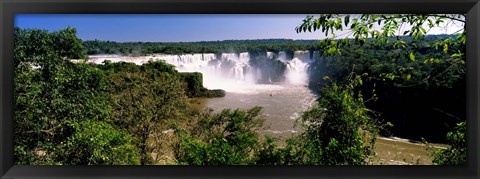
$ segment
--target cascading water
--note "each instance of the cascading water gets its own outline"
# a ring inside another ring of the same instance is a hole
[[[167,63],[174,65],[179,72],[199,72],[203,74],[204,86],[211,89],[222,89],[228,92],[250,92],[258,90],[275,90],[282,89],[281,85],[263,84],[259,82],[263,79],[263,83],[273,83],[279,80],[273,81],[270,66],[256,67],[252,66],[250,60],[250,55],[247,51],[240,53],[223,53],[217,57],[214,53],[194,54],[173,55],[165,54],[157,54],[148,56],[132,57],[113,55],[98,55],[90,56],[90,61],[94,63],[101,63],[106,59],[116,62],[122,61],[135,63],[139,65],[147,62],[150,60],[163,60]],[[297,85],[305,85],[308,81],[308,64],[312,61],[309,51],[295,51],[293,59],[287,59],[286,52],[273,53],[275,52],[267,52],[266,57],[268,60],[281,61],[286,67],[283,73],[285,82]]]
[[[308,73],[307,75],[308,69],[308,64],[303,62],[299,59],[297,58],[295,58],[288,62],[287,61],[285,74],[287,82],[292,83],[290,84],[305,85],[308,83]]]
[[[310,51],[295,51],[294,53],[294,57],[291,61],[286,61],[286,69],[285,73],[286,79],[289,83],[300,85],[306,85],[308,82],[308,69],[309,65],[313,60],[310,55]]]

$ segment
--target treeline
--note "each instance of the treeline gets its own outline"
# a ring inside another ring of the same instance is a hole
[[[301,50],[306,50],[317,51],[321,50],[321,45],[318,40],[303,40],[281,39],[259,39],[257,40],[235,40],[213,41],[191,42],[118,42],[110,41],[92,40],[84,41],[83,45],[85,49],[85,53],[89,55],[102,54],[116,54],[138,56],[157,53],[170,54],[210,53],[235,53],[248,52],[254,55],[259,53],[274,52],[278,52],[283,51],[287,53],[287,57],[292,57],[294,51]],[[424,37],[428,41],[435,39],[441,39],[446,37],[449,35],[428,35]],[[406,36],[404,38],[411,42],[412,37]]]
[[[169,43],[165,42],[126,42],[122,43],[110,41],[98,41],[100,40],[86,41],[83,44],[87,54],[91,55],[98,54],[117,54],[138,56],[157,53],[170,54],[208,53],[234,53],[249,52],[253,54],[257,52],[277,52],[284,51],[292,55],[295,50],[315,50],[320,48],[317,40],[302,40],[280,39],[267,39],[265,40],[232,40],[218,41],[196,42],[173,42]]]

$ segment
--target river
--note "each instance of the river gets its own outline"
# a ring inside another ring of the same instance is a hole
[[[317,96],[305,86],[286,84],[273,84],[271,85],[263,85],[260,90],[253,90],[249,92],[242,93],[234,92],[227,92],[226,96],[222,98],[199,98],[195,99],[198,108],[210,108],[217,112],[227,108],[236,109],[236,108],[245,109],[258,105],[263,107],[262,117],[266,119],[265,124],[266,128],[261,132],[280,139],[280,146],[284,145],[284,139],[301,132],[300,128],[294,125],[295,121],[301,113],[315,102]],[[428,146],[422,143],[394,137],[384,137],[378,136],[375,146],[375,157],[372,161],[372,164],[379,165],[432,165],[431,151]],[[440,144],[428,144],[433,147],[438,148],[446,148],[450,146]]]
[[[139,65],[151,60],[164,60],[168,63],[175,65],[180,72],[202,72],[204,86],[210,89],[222,89],[226,91],[226,96],[219,98],[197,98],[192,100],[199,109],[210,108],[217,112],[225,108],[236,109],[247,109],[258,105],[263,108],[261,117],[265,119],[265,127],[261,132],[281,139],[281,140],[301,132],[300,128],[295,126],[296,119],[309,107],[314,103],[317,97],[307,86],[308,80],[308,65],[318,53],[306,51],[296,51],[291,59],[287,59],[285,53],[277,53],[267,52],[266,57],[271,60],[277,60],[286,65],[284,82],[271,82],[267,84],[257,84],[258,78],[263,78],[268,69],[256,68],[250,64],[250,55],[246,52],[237,54],[233,53],[224,53],[220,55],[212,54],[192,54],[176,55],[160,54],[138,57],[129,57],[114,55],[102,55],[90,56],[90,62],[99,64],[108,59],[114,62],[122,61],[135,63]],[[379,137],[376,144],[374,164],[387,165],[410,165],[415,164],[430,165],[432,160],[426,145],[404,139]],[[434,147],[447,147],[449,146],[434,143]]]
[[[259,85],[249,88],[249,90],[242,92],[227,92],[225,97],[219,98],[204,98],[198,99],[201,108],[210,108],[217,112],[227,108],[234,109],[238,108],[243,109],[247,109],[256,106],[260,106],[263,108],[261,117],[265,119],[265,123],[264,124],[266,127],[263,132],[274,137],[286,137],[299,132],[299,128],[294,126],[295,120],[300,116],[302,111],[304,111],[314,103],[317,97],[310,89],[302,85],[294,85],[286,83],[273,83],[275,84]]]

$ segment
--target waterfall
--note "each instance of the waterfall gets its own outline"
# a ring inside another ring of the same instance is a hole
[[[273,59],[274,57],[274,53],[272,52],[267,52],[267,58],[269,59]]]
[[[210,53],[186,54],[179,55],[163,54],[156,54],[147,56],[135,57],[130,57],[115,55],[94,55],[90,56],[90,62],[99,64],[108,59],[114,62],[131,62],[140,65],[151,60],[163,60],[167,63],[174,65],[179,72],[199,72],[203,74],[204,86],[213,89],[223,89],[227,91],[235,91],[241,88],[253,88],[264,77],[263,81],[272,83],[279,82],[277,77],[277,81],[273,81],[272,74],[272,70],[269,66],[259,67],[253,67],[250,63],[250,55],[247,51],[240,53],[224,53],[217,55]],[[285,82],[297,85],[305,85],[308,81],[308,67],[309,63],[319,56],[319,52],[299,51],[294,51],[294,59],[287,59],[286,52],[273,53],[275,52],[267,52],[267,59],[281,61],[286,67],[283,73]]]
[[[301,85],[306,85],[308,82],[308,63],[302,62],[304,61],[298,58],[295,58],[290,61],[286,63],[286,68],[287,66],[285,73],[286,78],[289,83]]]
[[[287,57],[286,53],[282,51],[283,52],[279,52],[278,55],[278,60],[285,61],[287,61]]]

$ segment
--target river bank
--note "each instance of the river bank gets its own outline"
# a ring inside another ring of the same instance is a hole
[[[409,141],[408,139],[404,139],[392,137],[390,138],[382,137],[378,137],[376,141],[375,147],[375,151],[376,157],[373,161],[373,164],[378,165],[432,165],[432,159],[431,152],[433,152],[429,146],[435,148],[446,148],[451,147],[445,144],[426,144],[414,141]]]
[[[315,101],[316,97],[309,91],[302,87],[296,87],[290,86],[285,88],[274,88],[269,92],[247,93],[228,93],[224,98],[192,98],[191,101],[195,108],[201,110],[207,108],[211,108],[218,112],[222,109],[229,108],[238,108],[245,109],[256,105],[260,105],[264,107],[262,116],[266,119],[265,128],[261,133],[269,135],[279,139],[278,144],[281,148],[285,143],[285,139],[299,133],[300,129],[294,125],[296,118]],[[375,148],[375,157],[371,160],[371,164],[376,165],[432,165],[432,158],[431,153],[432,148],[447,148],[450,146],[443,144],[426,144],[416,141],[394,137],[385,137],[379,136],[376,141]],[[296,108],[294,106],[301,106]]]

